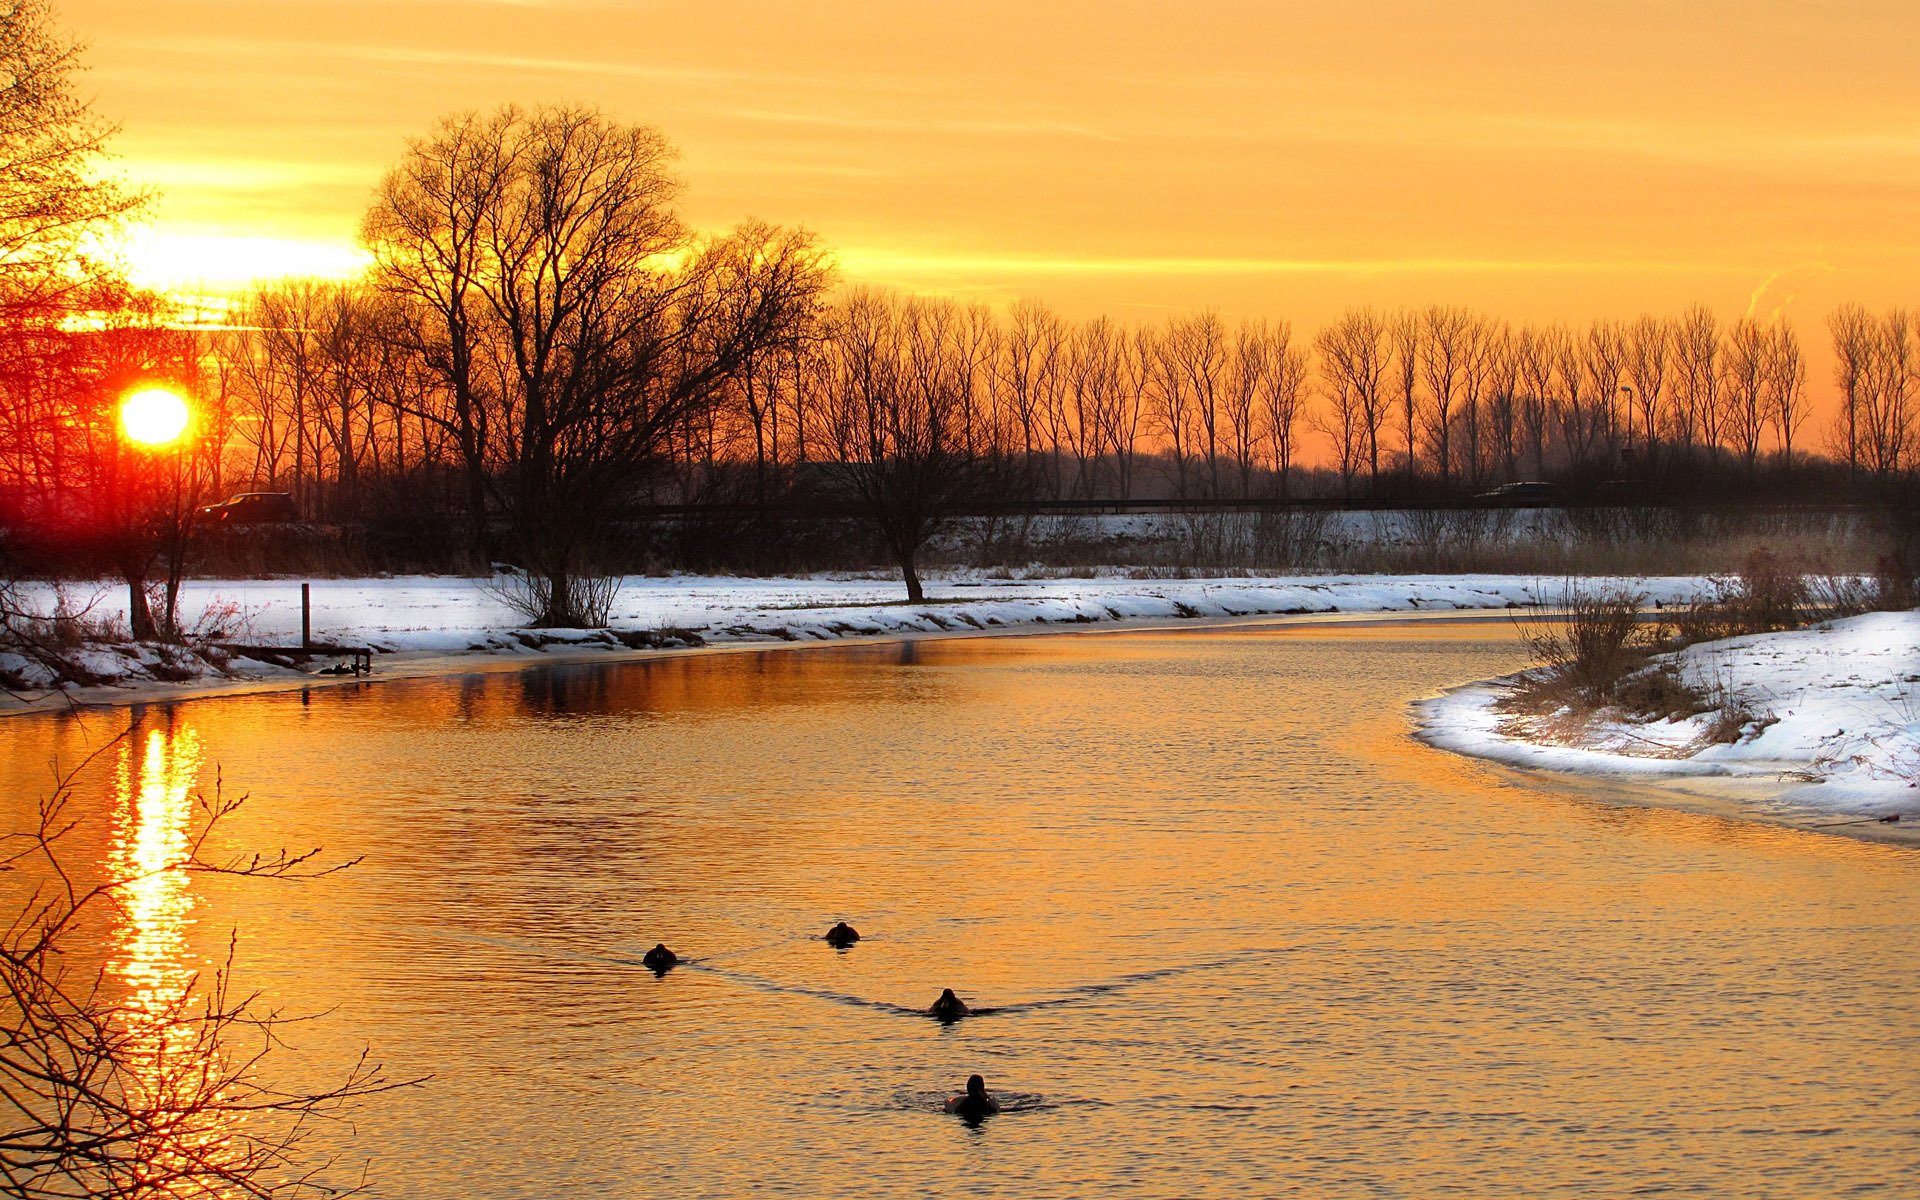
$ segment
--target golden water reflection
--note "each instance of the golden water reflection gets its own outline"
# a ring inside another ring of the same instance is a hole
[[[125,740],[116,766],[106,868],[110,879],[122,882],[115,889],[119,918],[107,964],[108,978],[120,986],[139,1079],[152,1090],[169,1074],[169,1056],[190,1046],[195,1038],[183,1004],[198,975],[187,948],[194,904],[191,875],[180,867],[190,853],[195,804],[194,792],[202,765],[201,740],[192,726],[169,718],[156,726],[135,729]]]
[[[425,1200],[559,1196],[959,1194],[995,1178],[1024,1195],[1590,1196],[1661,1190],[1698,1195],[1890,1193],[1913,1153],[1919,1077],[1902,1048],[1917,1017],[1910,929],[1920,870],[1908,850],[1610,801],[1608,794],[1452,757],[1409,739],[1406,703],[1444,686],[1518,669],[1526,655],[1504,623],[1063,636],[703,655],[203,702],[152,713],[98,791],[117,864],[159,860],[185,827],[194,779],[217,764],[261,799],[226,830],[237,847],[319,846],[360,866],[295,888],[151,885],[111,944],[114,978],[162,998],[206,955],[206,932],[243,931],[246,983],[285,1011],[339,1013],[310,1025],[271,1070],[348,1061],[367,1045],[431,1086],[375,1098],[323,1144],[346,1161],[372,1157],[382,1194]],[[999,1089],[1050,1101],[969,1133],[928,1109],[975,1069]],[[72,727],[51,721],[9,725],[0,777],[59,750]],[[996,1016],[948,1027],[906,1016],[947,985]],[[657,939],[694,961],[660,979],[632,964]],[[851,953],[828,950],[817,934],[842,917],[866,936]]]

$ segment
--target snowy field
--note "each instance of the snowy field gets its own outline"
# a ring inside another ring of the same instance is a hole
[[[623,579],[609,616],[610,631],[689,630],[710,642],[828,640],[851,636],[977,631],[1048,624],[1294,613],[1499,609],[1553,601],[1562,581],[1510,576],[1312,576],[1161,580],[1106,577],[1020,580],[967,575],[928,579],[926,603],[908,604],[899,580],[879,577],[737,578],[680,576]],[[315,640],[368,645],[382,652],[521,650],[565,642],[588,648],[611,640],[597,631],[528,630],[499,593],[500,583],[453,576],[318,580],[311,584]],[[223,605],[237,606],[233,640],[267,642],[297,641],[300,628],[300,582],[276,580],[197,580],[186,583],[181,618],[189,627]],[[1614,581],[1665,603],[1684,599],[1705,585],[1700,576]],[[95,614],[124,614],[124,593],[106,585],[68,587],[70,598],[94,601]]]
[[[1471,685],[1418,705],[1422,739],[1436,746],[1513,765],[1593,775],[1679,779],[1734,778],[1788,785],[1768,798],[1782,813],[1881,816],[1899,812],[1907,822],[1920,819],[1920,611],[1867,614],[1803,630],[1747,636],[1699,644],[1670,656],[1686,681],[1731,695],[1756,717],[1734,744],[1709,743],[1704,736],[1713,715],[1650,722],[1602,721],[1591,728],[1579,747],[1539,741],[1541,722],[1497,711],[1504,680]]]

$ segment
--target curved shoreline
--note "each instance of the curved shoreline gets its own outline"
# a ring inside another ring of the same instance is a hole
[[[990,627],[935,630],[903,629],[809,640],[731,640],[686,647],[553,650],[511,649],[454,652],[404,651],[376,654],[377,673],[362,677],[291,674],[282,676],[239,678],[208,677],[177,684],[150,681],[48,692],[23,702],[0,696],[0,719],[75,712],[90,713],[198,700],[375,686],[384,683],[501,673],[553,667],[650,662],[671,658],[895,645],[924,641],[1140,633],[1200,632],[1241,627],[1493,622],[1511,619],[1509,608],[1484,609],[1281,612],[1174,618],[1148,617],[1086,622],[1038,622]]]
[[[533,662],[610,661],[665,652],[634,641],[703,642],[702,648],[912,640],[931,635],[1190,625],[1198,621],[1319,614],[1455,613],[1535,608],[1552,593],[1547,581],[1516,575],[1287,575],[1146,579],[1090,571],[1083,576],[1015,579],[963,574],[937,581],[938,596],[914,603],[899,600],[899,584],[865,577],[628,577],[602,630],[529,630],[486,582],[466,577],[411,576],[313,581],[310,615],[302,616],[302,584],[284,580],[194,580],[182,598],[182,619],[190,625],[208,622],[244,631],[238,642],[292,646],[309,630],[316,640],[374,648],[378,677],[416,677],[498,669]],[[131,645],[86,647],[78,653],[103,681],[94,687],[45,692],[24,705],[0,696],[0,716],[75,706],[113,706],[344,683],[264,662],[239,662],[249,677],[236,679],[211,671],[183,681],[153,678],[170,674],[152,647]],[[1682,599],[1700,586],[1693,576],[1633,581],[1653,598]],[[24,668],[23,683],[35,682],[32,664],[0,652],[0,667]],[[116,615],[116,597],[102,592],[94,601],[108,620]]]
[[[176,684],[149,682],[48,693],[27,704],[0,701],[0,718],[96,713],[197,700],[269,695],[582,665],[613,665],[743,653],[885,646],[937,640],[1147,633],[1205,633],[1234,629],[1490,624],[1512,620],[1511,608],[1475,608],[1253,613],[1060,621],[1041,620],[983,628],[907,629],[804,639],[728,640],[690,647],[561,649],[503,648],[463,652],[402,651],[379,656],[380,672],[372,677],[288,675],[265,678],[202,679]],[[1426,746],[1481,762],[1607,804],[1688,812],[1904,847],[1920,846],[1920,823],[1833,825],[1846,814],[1798,803],[1815,784],[1780,779],[1781,772],[1805,770],[1800,762],[1701,763],[1685,758],[1637,758],[1598,751],[1523,741],[1494,732],[1489,706],[1504,678],[1461,683],[1412,702],[1409,735]],[[1463,737],[1457,720],[1463,711],[1477,711],[1486,718]]]
[[[1662,656],[1672,671],[1693,677],[1708,669],[1763,716],[1734,741],[1703,743],[1687,721],[1634,721],[1623,716],[1599,720],[1587,744],[1548,740],[1498,710],[1497,701],[1515,676],[1468,682],[1412,702],[1413,736],[1426,746],[1589,791],[1603,802],[1677,809],[1880,843],[1920,847],[1920,796],[1913,773],[1920,760],[1911,729],[1898,726],[1900,701],[1886,695],[1914,678],[1907,666],[1912,614],[1880,613],[1828,622],[1815,627],[1704,643]],[[1871,711],[1875,699],[1897,713],[1894,722]],[[1896,814],[1902,821],[1884,825],[1879,818]]]

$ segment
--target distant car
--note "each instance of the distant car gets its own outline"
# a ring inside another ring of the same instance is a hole
[[[292,494],[285,492],[250,492],[237,494],[222,502],[203,506],[196,511],[199,519],[205,522],[227,524],[283,523],[298,520],[298,512]]]
[[[1513,506],[1536,506],[1557,503],[1561,497],[1559,488],[1554,484],[1538,481],[1506,483],[1479,495],[1477,499],[1487,504]]]

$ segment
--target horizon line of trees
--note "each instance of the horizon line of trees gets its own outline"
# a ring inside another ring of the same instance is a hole
[[[1351,309],[1307,339],[1282,320],[1227,323],[1211,309],[1131,328],[1104,316],[1073,323],[1039,301],[1021,300],[1006,310],[861,287],[828,294],[828,259],[808,233],[752,222],[702,243],[689,279],[675,280],[685,338],[733,304],[789,307],[727,346],[699,377],[680,384],[705,402],[667,407],[636,398],[630,407],[653,415],[659,461],[640,489],[664,503],[715,500],[713,476],[730,476],[734,500],[777,500],[795,472],[841,450],[830,435],[830,392],[847,386],[843,360],[878,339],[905,361],[895,375],[950,398],[952,435],[971,452],[1009,457],[1021,468],[1001,481],[1036,499],[1238,499],[1291,496],[1300,471],[1326,466],[1347,495],[1445,493],[1551,474],[1646,478],[1713,467],[1784,468],[1822,455],[1860,478],[1887,480],[1913,471],[1920,454],[1920,319],[1902,308],[1876,314],[1849,303],[1830,314],[1837,407],[1809,447],[1810,381],[1798,332],[1784,320],[1721,322],[1703,305],[1670,319],[1517,326],[1462,307]],[[152,302],[95,331],[57,335],[67,354],[39,356],[2,415],[16,434],[51,427],[62,384],[114,398],[114,379],[165,378],[185,388],[198,402],[211,488],[289,490],[315,519],[356,520],[372,513],[368,491],[383,482],[455,470],[469,491],[449,501],[493,508],[498,474],[514,458],[554,453],[528,440],[521,389],[553,378],[530,354],[553,351],[551,330],[473,338],[463,357],[427,340],[415,315],[377,285],[291,280],[255,290],[230,329],[174,328]],[[60,486],[61,446],[0,460],[8,482]],[[560,418],[535,405],[535,426]],[[737,289],[723,302],[707,289]]]
[[[1851,486],[1883,492],[1912,475],[1920,452],[1920,323],[1910,311],[1844,305],[1829,316],[1837,403],[1827,428],[1809,431],[1811,383],[1798,330],[1786,321],[1722,320],[1701,304],[1672,317],[1517,325],[1464,307],[1352,308],[1310,334],[1284,321],[1227,321],[1210,309],[1132,327],[1104,316],[1076,322],[1031,299],[1002,312],[949,299],[836,286],[830,255],[809,232],[756,221],[698,237],[678,218],[671,150],[660,132],[580,107],[504,108],[446,118],[410,146],[380,187],[362,228],[375,265],[361,282],[283,281],[254,291],[227,329],[181,327],[161,300],[100,277],[59,304],[15,305],[4,330],[12,352],[0,369],[0,520],[97,543],[139,591],[158,556],[175,591],[196,504],[237,491],[289,491],[308,519],[381,526],[464,545],[465,562],[515,561],[534,584],[536,624],[591,622],[591,587],[634,510],[656,504],[801,508],[828,496],[862,510],[918,595],[914,553],[969,498],[1224,501],[1322,494],[1439,498],[1536,477],[1666,486],[1779,484],[1823,454]],[[113,407],[129,385],[167,379],[198,402],[192,445],[162,463],[120,445]]]

